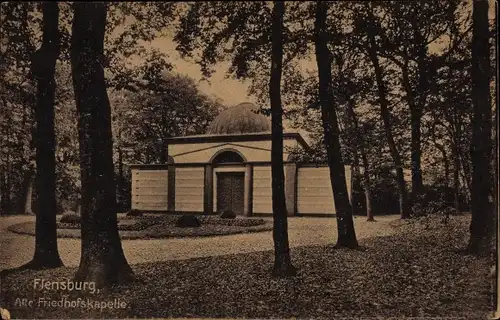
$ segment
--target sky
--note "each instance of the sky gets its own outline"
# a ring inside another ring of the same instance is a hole
[[[231,106],[243,102],[256,102],[256,99],[247,94],[250,83],[250,81],[242,81],[226,77],[226,73],[229,65],[229,62],[219,64],[216,69],[217,70],[210,79],[209,82],[202,80],[202,74],[199,66],[195,63],[181,58],[179,54],[175,49],[175,44],[172,40],[172,35],[158,38],[151,42],[151,46],[169,55],[171,64],[172,63],[174,72],[187,75],[198,81],[200,90],[209,95],[214,95],[221,99],[226,105]],[[490,20],[495,16],[495,0],[490,0]],[[433,47],[429,49],[433,52]],[[316,68],[312,64],[311,68]]]
[[[214,95],[221,99],[226,105],[230,106],[245,102],[257,102],[253,97],[248,96],[247,91],[250,84],[249,80],[245,82],[226,77],[226,72],[230,63],[222,63],[217,66],[216,71],[208,81],[203,80],[201,69],[196,63],[182,59],[179,54],[175,49],[176,46],[171,37],[163,37],[152,41],[151,46],[159,50],[164,53],[168,54],[169,58],[169,62],[173,65],[173,72],[184,74],[189,76],[198,81],[199,87],[201,91],[209,95]]]
[[[215,96],[220,99],[227,106],[232,106],[244,102],[256,102],[256,98],[248,95],[248,91],[250,84],[250,80],[244,81],[231,78],[227,76],[227,71],[229,66],[229,62],[219,63],[215,69],[216,71],[208,81],[203,79],[202,73],[200,67],[194,62],[181,58],[179,53],[175,50],[176,45],[172,39],[171,32],[167,32],[171,34],[153,40],[148,46],[155,48],[169,56],[169,61],[173,67],[173,72],[183,74],[191,77],[197,81],[201,91],[210,96]],[[431,52],[444,48],[448,44],[436,42],[429,48]],[[493,20],[495,13],[495,2],[490,0],[490,19]],[[304,68],[315,70],[316,68],[314,59],[310,59],[309,64]],[[285,120],[284,123],[285,130],[291,130],[290,122]],[[307,133],[300,130],[303,135],[307,137]]]
[[[198,81],[200,91],[210,96],[215,96],[222,100],[223,104],[229,107],[245,102],[250,102],[257,103],[257,98],[248,95],[248,90],[251,83],[250,80],[244,81],[231,78],[226,75],[230,64],[230,62],[219,63],[215,69],[216,71],[208,81],[203,79],[201,68],[194,62],[181,58],[179,53],[175,49],[176,45],[171,36],[165,36],[152,41],[150,46],[168,55],[169,57],[168,61],[172,64],[174,73],[185,74]],[[290,120],[283,119],[284,131],[296,131],[300,133],[308,143],[310,142],[309,133],[300,129],[293,129]]]

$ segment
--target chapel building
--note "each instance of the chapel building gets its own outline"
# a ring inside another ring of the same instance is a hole
[[[211,123],[206,134],[168,138],[168,164],[160,165],[132,165],[132,209],[144,211],[157,211],[174,213],[209,214],[230,210],[241,216],[264,215],[272,215],[271,162],[271,123],[269,118],[258,112],[258,107],[250,103],[243,103],[224,110]],[[299,147],[306,150],[310,147],[298,132],[283,132],[284,149],[283,153],[285,178],[284,183],[288,215],[335,215],[335,208],[329,176],[328,165],[300,164],[291,159],[290,149]],[[346,166],[346,180],[348,187],[349,197],[351,192],[351,167]]]

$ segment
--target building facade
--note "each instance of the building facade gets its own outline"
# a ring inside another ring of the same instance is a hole
[[[177,137],[168,139],[168,165],[132,165],[132,209],[147,211],[158,211],[182,213],[203,213],[208,214],[230,210],[242,216],[272,215],[271,160],[271,125],[269,119],[263,115],[255,112],[259,109],[252,104],[244,103],[225,110],[213,121],[205,135]],[[285,132],[283,135],[284,149],[283,153],[284,163],[286,206],[289,215],[335,215],[335,208],[329,176],[329,169],[327,165],[297,164],[288,153],[291,148],[310,148],[298,132]],[[351,169],[346,165],[346,179],[349,195],[351,191]]]

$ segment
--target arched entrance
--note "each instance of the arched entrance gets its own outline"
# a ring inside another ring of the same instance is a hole
[[[231,211],[238,215],[243,215],[245,210],[245,168],[243,164],[245,161],[244,157],[238,152],[234,150],[226,150],[220,152],[213,157],[212,163],[214,166],[216,198],[216,209],[218,212]]]
[[[241,163],[245,162],[243,155],[239,152],[235,150],[231,149],[225,149],[227,150],[220,151],[213,156],[211,161],[213,164],[228,163]]]

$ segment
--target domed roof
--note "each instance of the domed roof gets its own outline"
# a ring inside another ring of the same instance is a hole
[[[269,132],[271,131],[271,122],[265,115],[257,113],[259,108],[252,103],[245,102],[229,108],[220,113],[213,121],[208,128],[207,133],[210,134],[235,134],[246,133]]]

